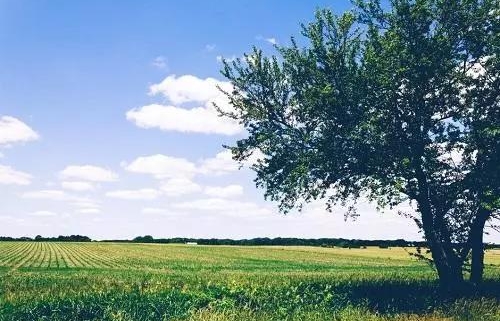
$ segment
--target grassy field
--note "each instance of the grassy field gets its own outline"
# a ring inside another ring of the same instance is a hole
[[[435,279],[435,273],[426,265],[411,258],[404,248],[382,249],[377,248],[353,249],[301,247],[252,247],[139,244],[81,243],[2,242],[0,246],[0,320],[226,320],[500,320],[500,250],[489,250],[486,256],[486,271],[487,281],[483,287],[466,297],[451,297],[442,301]]]

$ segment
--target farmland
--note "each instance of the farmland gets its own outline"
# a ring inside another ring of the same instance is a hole
[[[500,320],[500,250],[488,250],[486,257],[486,283],[481,289],[472,291],[467,297],[440,299],[434,271],[423,262],[417,261],[408,254],[411,249],[394,248],[386,249],[373,248],[359,249],[304,247],[280,247],[202,246],[145,244],[44,242],[0,242],[0,320],[427,320]]]

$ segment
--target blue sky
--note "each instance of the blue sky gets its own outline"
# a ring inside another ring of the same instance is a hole
[[[339,13],[351,7],[349,1],[216,1],[72,1],[0,1],[0,194],[0,236],[83,234],[96,238],[128,238],[145,234],[161,237],[224,237],[239,238],[269,236],[375,238],[420,238],[411,222],[391,212],[377,213],[371,204],[360,204],[361,217],[355,222],[344,222],[342,207],[327,214],[321,204],[311,204],[303,213],[277,214],[276,205],[263,201],[263,192],[254,188],[252,171],[239,168],[222,149],[222,144],[231,143],[244,134],[238,126],[226,120],[216,118],[210,106],[212,101],[224,102],[213,85],[227,85],[219,74],[220,58],[240,57],[255,45],[272,54],[274,42],[282,44],[299,32],[299,23],[311,21],[315,8],[328,7]]]

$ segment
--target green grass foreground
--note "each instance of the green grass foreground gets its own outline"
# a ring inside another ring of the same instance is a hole
[[[430,267],[411,258],[405,250],[400,248],[381,249],[377,248],[355,249],[300,247],[252,247],[140,244],[1,242],[0,247],[0,320],[62,320],[306,320],[500,320],[500,250],[488,250],[486,257],[486,282],[482,288],[474,290],[466,296],[441,299],[436,283],[436,276]]]

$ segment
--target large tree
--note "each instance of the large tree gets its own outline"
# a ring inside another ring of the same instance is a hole
[[[328,209],[333,204],[354,204],[361,196],[377,203],[381,208],[392,207],[405,202],[415,204],[415,214],[407,213],[423,231],[442,286],[452,289],[464,283],[463,269],[471,256],[471,282],[480,283],[483,273],[483,234],[486,226],[500,211],[500,9],[498,0],[393,0],[384,8],[380,1],[355,1],[355,9],[337,17],[329,10],[318,11],[313,22],[302,26],[303,39],[292,38],[289,46],[276,46],[277,55],[266,56],[257,47],[243,59],[224,63],[223,75],[232,82],[232,91],[226,92],[233,110],[219,110],[223,115],[241,121],[249,134],[231,147],[235,159],[242,161],[258,151],[263,157],[254,167],[257,186],[264,188],[266,198],[280,202],[280,209],[285,212],[315,199],[325,199]]]

